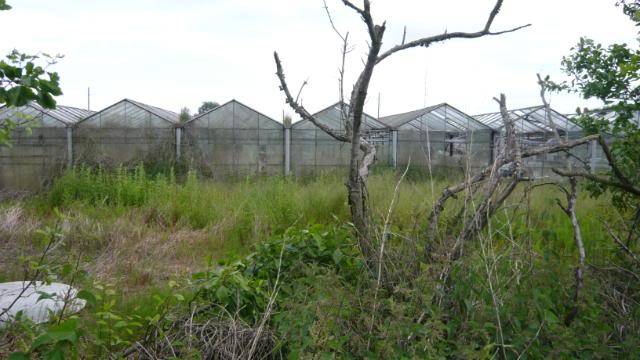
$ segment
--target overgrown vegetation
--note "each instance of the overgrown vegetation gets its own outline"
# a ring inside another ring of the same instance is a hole
[[[432,205],[430,182],[405,180],[400,186],[398,201],[390,221],[389,251],[385,255],[396,268],[386,270],[392,285],[376,288],[376,279],[369,274],[348,223],[349,215],[339,176],[328,176],[303,182],[276,178],[253,179],[238,183],[215,183],[199,180],[192,174],[182,183],[169,176],[148,175],[140,168],[134,172],[79,169],[65,174],[49,191],[34,198],[5,204],[2,210],[2,280],[12,280],[21,276],[28,262],[43,249],[31,240],[36,230],[46,225],[56,229],[64,243],[51,254],[48,267],[55,279],[68,282],[74,271],[61,271],[79,259],[85,276],[75,279],[77,286],[95,296],[84,311],[42,327],[19,322],[2,332],[2,354],[21,351],[27,356],[36,357],[58,353],[96,357],[115,355],[172,357],[228,356],[222,350],[246,357],[253,346],[254,355],[280,357],[445,357],[478,358],[491,357],[505,349],[506,357],[636,357],[640,345],[638,296],[637,265],[611,241],[601,221],[615,224],[621,214],[613,213],[606,199],[593,200],[582,191],[578,211],[589,261],[579,316],[570,327],[560,320],[571,302],[574,254],[569,221],[554,201],[564,195],[553,188],[522,185],[468,251],[464,262],[456,263],[451,275],[451,292],[440,298],[441,284],[431,276],[429,263],[417,272],[404,266],[414,250],[438,244],[412,243],[426,230],[426,224],[416,222]],[[372,175],[370,183],[372,210],[381,220],[387,212],[397,177],[391,172]],[[463,198],[444,214],[443,223],[454,228]],[[439,190],[444,183],[434,183]]]
[[[99,167],[73,169],[56,181],[51,189],[35,198],[3,204],[0,219],[2,279],[24,278],[27,282],[60,280],[77,288],[88,307],[75,315],[65,306],[45,324],[34,325],[20,313],[0,333],[0,355],[13,359],[44,358],[317,358],[640,358],[640,267],[637,219],[636,152],[630,141],[618,141],[610,148],[601,135],[572,140],[562,139],[549,118],[557,143],[521,149],[503,94],[498,99],[505,129],[504,145],[490,166],[450,187],[451,179],[436,180],[384,171],[369,176],[376,150],[360,134],[362,111],[374,66],[397,51],[456,38],[473,38],[515,31],[527,25],[493,33],[490,28],[504,1],[497,0],[483,29],[474,33],[451,32],[404,43],[380,52],[386,22],[375,26],[369,0],[361,8],[346,0],[342,3],[360,15],[369,33],[368,55],[345,114],[346,135],[317,123],[289,92],[278,55],[274,54],[281,87],[293,109],[337,140],[352,144],[346,200],[339,176],[325,176],[303,181],[281,178],[258,178],[232,183],[205,182],[191,172],[178,181],[173,171],[148,172],[143,166],[106,171]],[[636,109],[637,55],[622,45],[606,50],[584,40],[574,56],[565,61],[566,70],[586,82],[577,86],[586,95],[608,102],[619,98],[613,130],[633,140],[634,127],[622,126]],[[529,179],[522,158],[560,152],[598,140],[612,170],[605,179],[591,172],[575,172],[567,159],[565,170],[553,169],[569,181],[540,182]],[[603,186],[595,191],[578,191],[579,176]],[[622,2],[625,11],[637,22],[638,4]],[[616,81],[601,88],[598,72],[602,69]],[[539,77],[543,104],[548,84]],[[342,39],[346,56],[348,40],[333,26]]]

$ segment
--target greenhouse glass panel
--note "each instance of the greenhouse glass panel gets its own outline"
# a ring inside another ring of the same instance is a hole
[[[382,117],[381,122],[398,131],[397,156],[397,166],[402,167],[411,161],[412,166],[428,169],[433,166],[451,167],[464,171],[474,168],[473,170],[486,165],[491,161],[491,145],[486,139],[491,137],[493,131],[490,127],[450,105],[444,103],[404,113]]]
[[[124,99],[78,122],[73,132],[73,139],[74,163],[80,164],[100,165],[106,167],[115,167],[121,165],[132,167],[140,164],[151,165],[155,167],[162,166],[169,168],[175,159],[175,128],[178,117],[176,113],[128,99]]]
[[[51,183],[52,179],[63,171],[68,163],[67,140],[67,128],[91,113],[91,112],[70,107],[59,105],[54,109],[44,109],[34,101],[24,106],[18,107],[0,107],[0,123],[10,120],[18,126],[10,134],[9,144],[0,145],[0,189],[15,191],[27,190],[31,191],[38,190],[43,186]]]
[[[350,144],[337,140],[330,135],[314,125],[310,120],[300,120],[291,126],[291,164],[293,173],[298,175],[332,171],[345,171],[350,163]],[[388,166],[390,162],[390,154],[389,149],[391,141],[391,136],[388,127],[374,117],[365,113],[362,120],[361,134],[365,139],[376,146],[376,156],[375,165]],[[338,102],[313,114],[314,118],[320,123],[339,133],[345,134],[346,113],[349,111],[349,104]]]
[[[184,124],[181,145],[183,160],[192,165],[204,175],[216,178],[222,178],[230,176],[242,176],[266,174],[282,174],[284,167],[284,127],[278,122],[235,100],[232,100],[199,116]]]
[[[563,139],[570,139],[582,136],[582,129],[577,124],[567,117],[552,109],[548,112],[546,106],[533,106],[527,108],[508,110],[509,118],[513,123],[521,148],[530,148],[549,144],[557,142],[556,137],[559,136]],[[566,166],[567,161],[573,162],[577,161],[584,164],[589,161],[590,154],[587,145],[573,149],[566,153],[547,154],[529,158],[524,160],[526,170],[532,177],[555,176],[550,169],[556,167]],[[493,141],[493,147],[495,154],[503,148],[505,132],[501,113],[495,113],[483,114],[475,116],[477,120],[486,124],[497,131]],[[555,128],[558,133],[553,133]]]

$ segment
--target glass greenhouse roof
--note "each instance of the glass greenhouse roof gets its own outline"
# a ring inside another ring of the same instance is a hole
[[[341,109],[341,102],[338,102],[313,114],[313,115],[318,121],[332,129],[340,131],[344,131],[345,127]],[[371,130],[380,130],[388,128],[385,124],[379,121],[374,117],[365,113],[364,112],[363,117],[362,129],[366,131]],[[308,121],[303,119],[297,122],[292,126],[295,128],[305,125]],[[344,104],[345,109],[348,109],[349,105],[345,103]]]
[[[246,128],[275,129],[280,129],[284,126],[279,122],[268,116],[234,99],[225,103],[194,117],[194,118],[185,123],[185,126],[202,126],[212,128]]]
[[[128,99],[124,99],[87,117],[77,124],[82,125],[108,127],[154,127],[161,126],[167,122],[173,125],[179,123],[179,115],[175,112]]]
[[[452,106],[444,103],[404,113],[381,117],[380,121],[391,128],[398,129],[410,129],[440,131],[461,132],[481,130],[491,130],[491,128]]]
[[[508,111],[510,117],[513,121],[517,133],[543,133],[552,132],[552,128],[548,121],[546,111],[543,105],[511,110]],[[566,116],[561,114],[551,108],[551,118],[556,128],[563,133],[581,131],[581,127],[572,121]],[[474,118],[495,130],[501,131],[504,126],[500,112],[475,115]]]
[[[611,110],[604,110],[592,110],[588,112],[590,114],[596,117],[600,117],[610,122],[614,122],[618,116],[616,112]],[[640,127],[640,111],[635,111],[630,121]],[[572,114],[565,114],[566,117],[573,120],[575,118],[579,116],[579,114],[574,113]]]
[[[35,123],[34,126],[48,126],[55,127],[72,125],[89,116],[96,113],[92,111],[63,105],[57,105],[55,109],[46,109],[35,102],[30,102],[29,104],[19,107],[5,107],[0,108],[0,122],[6,119],[10,119],[19,125],[29,123]]]

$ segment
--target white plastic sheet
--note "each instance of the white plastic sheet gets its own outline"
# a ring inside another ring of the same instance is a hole
[[[75,313],[81,310],[86,304],[85,300],[76,298],[77,290],[66,284],[58,283],[54,283],[46,284],[42,282],[36,282],[32,284],[28,282],[17,281],[17,282],[0,283],[0,313],[4,313],[0,318],[0,327],[3,327],[8,321],[12,321],[21,310],[23,318],[27,318],[36,323],[48,322],[51,313],[58,314],[64,306],[66,299],[67,305],[65,309],[65,314]],[[10,307],[6,313],[5,310]]]

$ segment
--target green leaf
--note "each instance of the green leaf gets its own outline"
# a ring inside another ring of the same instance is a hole
[[[41,335],[35,339],[31,346],[31,351],[34,351],[41,347],[41,346],[50,344],[54,342],[54,341],[50,334],[48,332]]]
[[[3,11],[10,10],[12,7],[6,3],[6,0],[0,0],[0,11]]]
[[[549,310],[545,310],[544,313],[544,319],[547,323],[552,324],[557,324],[559,321],[558,317],[551,311]]]
[[[216,291],[216,296],[218,299],[219,300],[223,300],[227,299],[228,293],[228,291],[226,287],[224,286],[220,286]]]
[[[114,324],[114,328],[118,329],[121,328],[127,327],[128,325],[126,321],[120,320]]]
[[[97,300],[95,295],[91,292],[87,290],[81,290],[77,293],[76,297],[84,300],[90,305],[95,307],[97,303]]]
[[[36,302],[47,299],[51,299],[55,298],[56,294],[57,293],[48,293],[40,291],[38,291],[36,292],[40,295],[39,296]]]
[[[8,358],[8,360],[29,360],[29,356],[26,353],[22,352],[13,352]]]

